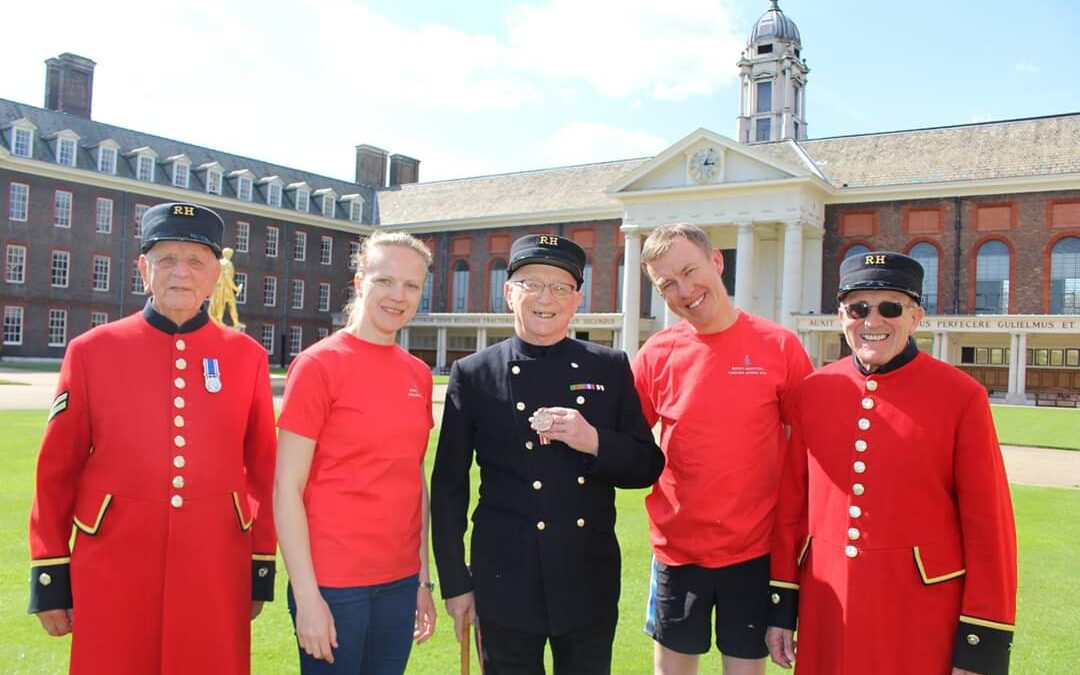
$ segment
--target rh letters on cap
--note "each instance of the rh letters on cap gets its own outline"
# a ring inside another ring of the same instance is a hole
[[[558,237],[550,235],[540,235],[538,239],[538,243],[542,245],[558,246]]]
[[[192,216],[196,215],[195,214],[194,207],[189,205],[174,205],[172,209],[172,215]]]
[[[886,263],[886,256],[882,254],[875,255],[868,255],[864,256],[864,265],[882,265]]]

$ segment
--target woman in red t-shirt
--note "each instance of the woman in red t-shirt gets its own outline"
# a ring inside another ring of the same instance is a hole
[[[423,464],[429,431],[433,425],[431,405],[432,380],[429,368],[395,343],[396,334],[416,313],[432,256],[420,241],[405,233],[376,233],[367,239],[356,258],[355,293],[346,328],[301,352],[290,366],[281,414],[274,496],[275,522],[289,577],[289,603],[299,644],[301,672],[394,675],[404,674],[412,641],[423,642],[434,632],[435,612],[428,562],[428,496]]]

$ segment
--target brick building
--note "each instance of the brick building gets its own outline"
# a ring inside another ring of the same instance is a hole
[[[640,244],[650,229],[666,222],[689,221],[704,227],[725,256],[725,282],[737,305],[797,329],[818,364],[840,357],[845,351],[835,316],[837,269],[843,257],[876,247],[904,251],[925,262],[928,315],[917,338],[922,348],[969,371],[995,393],[1018,403],[1049,392],[1080,392],[1080,114],[818,139],[810,139],[804,96],[808,73],[796,24],[773,3],[755,25],[738,65],[741,81],[737,140],[699,128],[653,157],[420,184],[418,160],[358,145],[356,179],[347,182],[91,121],[93,63],[70,54],[48,61],[45,109],[0,99],[0,230],[6,261],[3,293],[5,356],[59,357],[67,340],[96,323],[132,312],[144,302],[132,271],[138,245],[135,223],[140,209],[164,200],[197,200],[223,213],[236,268],[250,289],[240,311],[249,333],[262,340],[277,362],[329,332],[349,291],[348,253],[371,228],[407,230],[426,241],[436,257],[419,313],[400,341],[438,369],[513,332],[501,294],[510,242],[519,235],[544,232],[574,238],[588,253],[584,305],[570,329],[575,335],[634,351],[647,336],[672,319],[639,270]]]

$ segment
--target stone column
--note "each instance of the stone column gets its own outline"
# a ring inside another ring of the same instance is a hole
[[[1017,361],[1017,381],[1016,392],[1019,404],[1027,404],[1026,389],[1026,367],[1027,333],[1020,333],[1018,339],[1017,350],[1018,354]]]
[[[933,357],[939,360],[943,360],[941,353],[941,344],[942,332],[934,332],[933,336],[932,351],[931,353]]]
[[[824,229],[820,227],[805,227],[804,232],[803,266],[804,270],[803,287],[803,296],[800,311],[811,311],[817,313],[822,311],[823,248]]]
[[[950,336],[949,332],[942,332],[939,347],[940,354],[938,358],[946,363],[950,363],[949,354],[949,344]]]
[[[441,373],[446,369],[447,363],[447,327],[439,327],[437,330],[436,362],[435,366],[437,371]]]
[[[483,350],[487,345],[487,330],[484,326],[477,329],[476,336],[476,352]]]
[[[752,311],[753,301],[754,251],[755,235],[752,222],[738,222],[737,227],[737,236],[735,290],[735,306],[747,312]]]
[[[402,349],[407,352],[409,351],[410,335],[410,328],[407,326],[400,329],[399,334],[399,344]]]
[[[1017,379],[1017,347],[1019,340],[1019,335],[1013,332],[1010,336],[1010,343],[1008,369],[1008,390],[1006,398],[1006,402],[1011,403],[1016,403]]]
[[[801,310],[803,230],[801,221],[786,221],[784,230],[783,268],[780,323],[789,328],[794,328],[795,324],[793,315]]]
[[[623,313],[622,324],[622,348],[631,358],[637,353],[640,331],[640,304],[641,232],[636,226],[625,224],[621,228],[624,233],[623,293],[622,302]]]

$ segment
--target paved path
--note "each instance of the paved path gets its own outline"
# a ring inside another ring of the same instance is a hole
[[[1080,489],[1080,451],[1066,451],[1015,446],[1003,446],[1007,474],[1011,483],[1060,487]],[[0,382],[16,382],[20,384],[0,384],[0,410],[13,409],[49,409],[54,396],[57,377],[56,373],[42,373],[0,368]],[[434,409],[437,426],[441,418],[443,401],[445,397],[445,385],[436,385],[434,389]],[[280,406],[280,394],[283,378],[275,378],[275,403]]]

